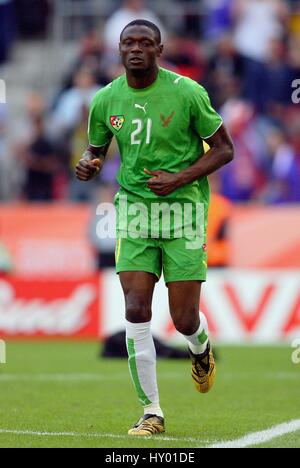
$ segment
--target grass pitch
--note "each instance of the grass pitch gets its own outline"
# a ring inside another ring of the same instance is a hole
[[[173,448],[187,448],[204,447],[222,441],[234,440],[254,432],[266,430],[276,425],[300,418],[300,366],[291,363],[291,347],[220,347],[218,351],[220,356],[217,366],[217,380],[215,388],[207,395],[198,394],[194,389],[190,374],[190,361],[158,360],[158,379],[162,406],[166,419],[166,434],[146,439],[134,439],[127,436],[127,430],[141,415],[141,410],[136,398],[129,375],[126,360],[104,360],[98,358],[99,345],[95,343],[27,342],[28,343],[7,343],[7,365],[0,365],[0,447],[38,447]],[[300,447],[300,429],[255,446],[260,447]]]

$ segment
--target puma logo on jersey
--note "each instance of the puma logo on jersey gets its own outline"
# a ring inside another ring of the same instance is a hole
[[[184,77],[180,76],[173,82],[176,84],[180,83],[178,82]]]
[[[174,111],[173,111],[170,116],[166,119],[162,113],[160,115],[162,122],[164,128],[168,127],[175,113]]]
[[[146,115],[147,111],[146,113],[146,107],[148,104],[147,102],[144,106],[138,105],[140,104],[135,104],[135,108],[143,110]]]

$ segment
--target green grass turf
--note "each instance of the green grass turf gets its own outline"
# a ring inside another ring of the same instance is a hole
[[[241,437],[249,433],[267,429],[274,425],[300,418],[300,366],[291,363],[291,347],[218,347],[219,354],[217,383],[213,391],[207,395],[201,395],[194,391],[190,375],[190,362],[158,360],[158,375],[161,403],[165,413],[167,430],[164,435],[172,440],[163,440],[160,436],[148,439],[133,439],[126,436],[129,426],[142,415],[128,373],[126,360],[104,360],[98,358],[99,345],[95,343],[28,343],[7,343],[7,364],[0,367],[0,447],[107,447],[192,448],[204,446],[217,441],[225,441]],[[300,447],[300,431],[273,440],[261,446],[267,447]],[[39,436],[1,433],[2,429],[21,431],[79,433],[81,435]]]

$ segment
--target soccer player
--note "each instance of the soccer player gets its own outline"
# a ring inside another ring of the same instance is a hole
[[[215,363],[209,340],[206,316],[199,311],[201,285],[206,279],[207,262],[206,243],[206,233],[209,192],[207,176],[233,159],[233,145],[220,116],[212,107],[206,90],[195,82],[158,66],[157,62],[163,51],[160,32],[156,25],[145,20],[136,20],[127,25],[121,33],[119,50],[126,73],[98,92],[91,106],[89,122],[89,146],[76,168],[77,179],[87,182],[101,171],[109,144],[115,135],[121,154],[121,165],[118,177],[120,188],[115,200],[117,215],[117,232],[116,265],[125,297],[126,309],[126,335],[130,372],[137,395],[144,409],[144,414],[128,432],[131,436],[146,436],[165,432],[164,414],[160,406],[156,374],[156,355],[150,328],[152,313],[152,299],[155,286],[163,271],[168,290],[170,313],[176,328],[187,340],[192,362],[192,376],[197,392],[206,393],[211,389],[215,379]],[[204,141],[211,149],[204,155]]]

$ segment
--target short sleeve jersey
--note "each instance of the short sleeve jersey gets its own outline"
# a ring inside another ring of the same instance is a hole
[[[222,120],[220,116],[213,108],[206,90],[194,81],[160,67],[156,81],[149,87],[142,89],[134,89],[129,86],[125,74],[101,90],[95,96],[91,106],[89,121],[89,141],[91,145],[98,147],[105,145],[115,136],[118,144],[121,156],[121,164],[117,179],[123,191],[134,200],[141,198],[152,200],[160,199],[146,187],[149,176],[144,173],[144,169],[155,170],[162,170],[173,173],[178,172],[192,165],[204,154],[203,141],[215,134],[222,124]],[[163,199],[194,202],[208,203],[209,197],[209,187],[206,176],[179,189]]]

